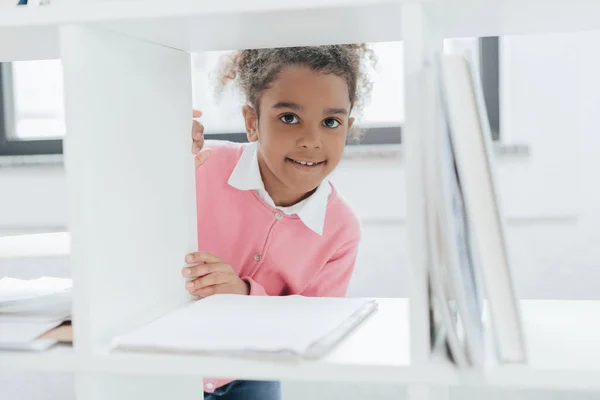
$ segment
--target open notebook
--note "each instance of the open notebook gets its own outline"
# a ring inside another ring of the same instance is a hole
[[[136,330],[115,338],[113,344],[118,349],[182,352],[199,352],[228,355],[292,355],[313,358],[322,356],[377,308],[377,302],[371,300],[340,298],[320,298],[297,296],[283,296],[279,297],[259,296],[216,295],[189,304],[167,315]]]

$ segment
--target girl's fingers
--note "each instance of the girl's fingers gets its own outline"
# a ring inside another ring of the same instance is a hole
[[[227,283],[223,284],[220,284],[208,286],[199,289],[195,289],[190,293],[203,298],[211,296],[217,294],[228,294],[233,293],[231,285]]]
[[[189,290],[191,289],[196,290],[201,289],[212,286],[222,285],[229,282],[231,279],[231,274],[227,274],[222,272],[214,272],[201,277],[187,283],[186,286]]]
[[[190,294],[204,298],[216,294],[220,293],[220,288],[224,285],[213,285],[215,286],[211,286],[205,287],[201,289],[193,289]]]
[[[205,130],[204,126],[197,121],[194,120],[192,124],[192,136],[193,140],[200,140],[203,138],[204,130]]]
[[[197,121],[193,121],[192,130],[192,154],[196,154],[203,148],[204,142],[204,135],[203,137],[204,130],[204,126]]]
[[[188,254],[185,258],[185,262],[189,264],[208,263],[220,263],[222,260],[218,257],[215,256],[208,252],[202,251],[195,252]]]
[[[231,267],[226,264],[199,264],[197,265],[188,267],[184,267],[182,272],[183,276],[190,278],[198,278],[212,273],[232,271]]]
[[[202,116],[202,112],[199,110],[193,109],[193,118],[200,118]]]

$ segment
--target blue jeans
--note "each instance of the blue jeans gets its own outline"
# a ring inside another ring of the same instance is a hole
[[[280,382],[274,381],[255,381],[237,380],[216,389],[215,389],[214,393],[204,393],[204,399],[207,400],[281,400]]]

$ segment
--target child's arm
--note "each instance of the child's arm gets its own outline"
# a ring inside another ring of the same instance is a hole
[[[246,282],[248,284],[249,288],[249,295],[254,296],[266,296],[268,295],[264,287],[249,277],[243,277],[242,280]]]

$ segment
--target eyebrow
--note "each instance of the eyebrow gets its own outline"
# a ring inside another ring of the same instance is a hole
[[[303,107],[296,103],[292,102],[288,102],[284,101],[285,102],[278,102],[272,106],[275,109],[287,108],[296,111],[302,111]],[[338,114],[347,115],[348,111],[344,108],[329,108],[324,110],[323,114]]]
[[[278,109],[282,108],[286,108],[291,109],[295,111],[302,111],[303,107],[295,103],[291,102],[278,102],[272,106],[274,107],[272,108]]]
[[[342,108],[330,108],[324,110],[324,114],[338,114],[347,115],[348,113],[348,111],[346,109]]]

